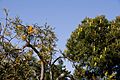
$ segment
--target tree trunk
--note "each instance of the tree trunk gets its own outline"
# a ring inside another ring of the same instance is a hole
[[[40,80],[44,80],[44,70],[45,72],[44,67],[44,63],[45,62],[41,61],[41,69]]]
[[[51,67],[50,70],[50,80],[53,80],[53,77]]]
[[[44,77],[45,67],[44,63],[43,58],[39,53],[39,51],[28,42],[27,42],[26,46],[27,44],[27,46],[32,48],[37,54],[41,61],[41,69],[40,80],[44,80]]]
[[[60,74],[56,80],[60,80],[61,78],[65,77],[66,73],[64,72],[61,74]]]

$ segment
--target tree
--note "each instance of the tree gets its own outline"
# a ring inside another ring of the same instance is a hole
[[[105,18],[106,17],[102,15],[94,18],[85,18],[82,22],[72,33],[69,39],[68,40],[66,45],[67,49],[65,50],[65,54],[68,59],[74,63],[75,69],[75,73],[74,73],[77,78],[83,78],[96,80],[94,79],[98,78],[115,79],[119,80],[120,78],[120,57],[120,18],[118,15],[115,20],[110,21]]]
[[[56,43],[57,39],[52,27],[50,27],[47,23],[43,26],[39,26],[38,24],[28,25],[23,24],[21,19],[19,17],[11,18],[9,17],[8,12],[6,9],[4,9],[5,13],[5,18],[1,18],[0,23],[0,80],[40,80],[54,80],[59,79],[59,76],[64,72],[65,74],[64,76],[60,77],[60,79],[63,78],[67,78],[70,73],[71,72],[67,71],[63,64],[54,64],[58,61],[61,59],[61,61],[62,63],[62,59],[61,58],[65,58],[63,57],[58,57],[55,61],[53,57],[55,53],[56,55],[57,50],[55,49],[56,47]]]

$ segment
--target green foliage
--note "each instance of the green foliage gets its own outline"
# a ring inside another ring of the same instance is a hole
[[[120,72],[119,67],[120,69],[120,62],[119,64],[120,58],[120,16],[116,17],[116,19],[112,21],[108,21],[105,17],[105,16],[101,15],[103,16],[98,16],[94,18],[85,18],[82,22],[77,28],[75,31],[73,31],[71,35],[66,44],[67,50],[65,50],[66,54],[65,54],[69,60],[74,61],[72,62],[77,62],[77,66],[78,64],[80,69],[81,68],[85,70],[84,75],[87,70],[90,73],[82,77],[89,76],[89,75],[91,72],[93,77],[93,75],[97,77],[97,76],[102,77],[102,78],[106,76],[107,78],[114,73],[116,73],[113,78],[120,79]],[[106,71],[108,73],[105,75]],[[85,69],[82,67],[86,67]],[[81,76],[81,75],[82,74],[78,75]],[[80,73],[79,70],[78,72]]]

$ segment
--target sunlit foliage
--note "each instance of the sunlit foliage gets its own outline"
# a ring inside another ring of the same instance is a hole
[[[42,26],[40,26],[37,24],[33,24],[27,25],[23,24],[22,20],[18,17],[13,18],[9,17],[8,12],[5,8],[4,10],[5,14],[5,17],[2,17],[0,20],[0,80],[54,80],[59,79],[59,76],[64,72],[65,74],[64,76],[60,77],[61,78],[65,79],[70,72],[66,70],[66,68],[62,65],[64,64],[54,64],[61,59],[62,62],[62,58],[55,60],[53,57],[55,53],[59,51],[56,50],[56,43],[57,39],[55,34],[54,32],[54,28],[50,27],[51,26],[46,23]]]
[[[78,78],[76,79],[81,78],[93,79],[95,80],[98,78],[115,79],[119,80],[120,79],[119,75],[120,77],[120,18],[119,16],[115,19],[111,21],[110,21],[105,18],[106,17],[102,15],[94,18],[90,18],[86,17],[81,23],[72,33],[66,44],[67,50],[65,50],[65,54],[69,60],[71,60],[76,68],[75,72],[75,76]]]

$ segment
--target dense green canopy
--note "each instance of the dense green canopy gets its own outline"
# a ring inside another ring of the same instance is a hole
[[[112,78],[120,79],[120,43],[120,19],[119,15],[115,20],[111,21],[110,21],[105,18],[106,17],[102,15],[94,18],[85,18],[82,22],[72,33],[66,44],[67,50],[65,50],[66,54],[65,54],[68,58],[70,60],[74,62],[75,63],[77,63],[76,66],[80,71],[79,71],[76,68],[76,72],[78,71],[78,72],[83,71],[83,73],[78,75],[78,77],[85,76],[86,71],[87,71],[93,75],[91,76],[107,77],[107,79]],[[89,76],[88,74],[87,76]]]

